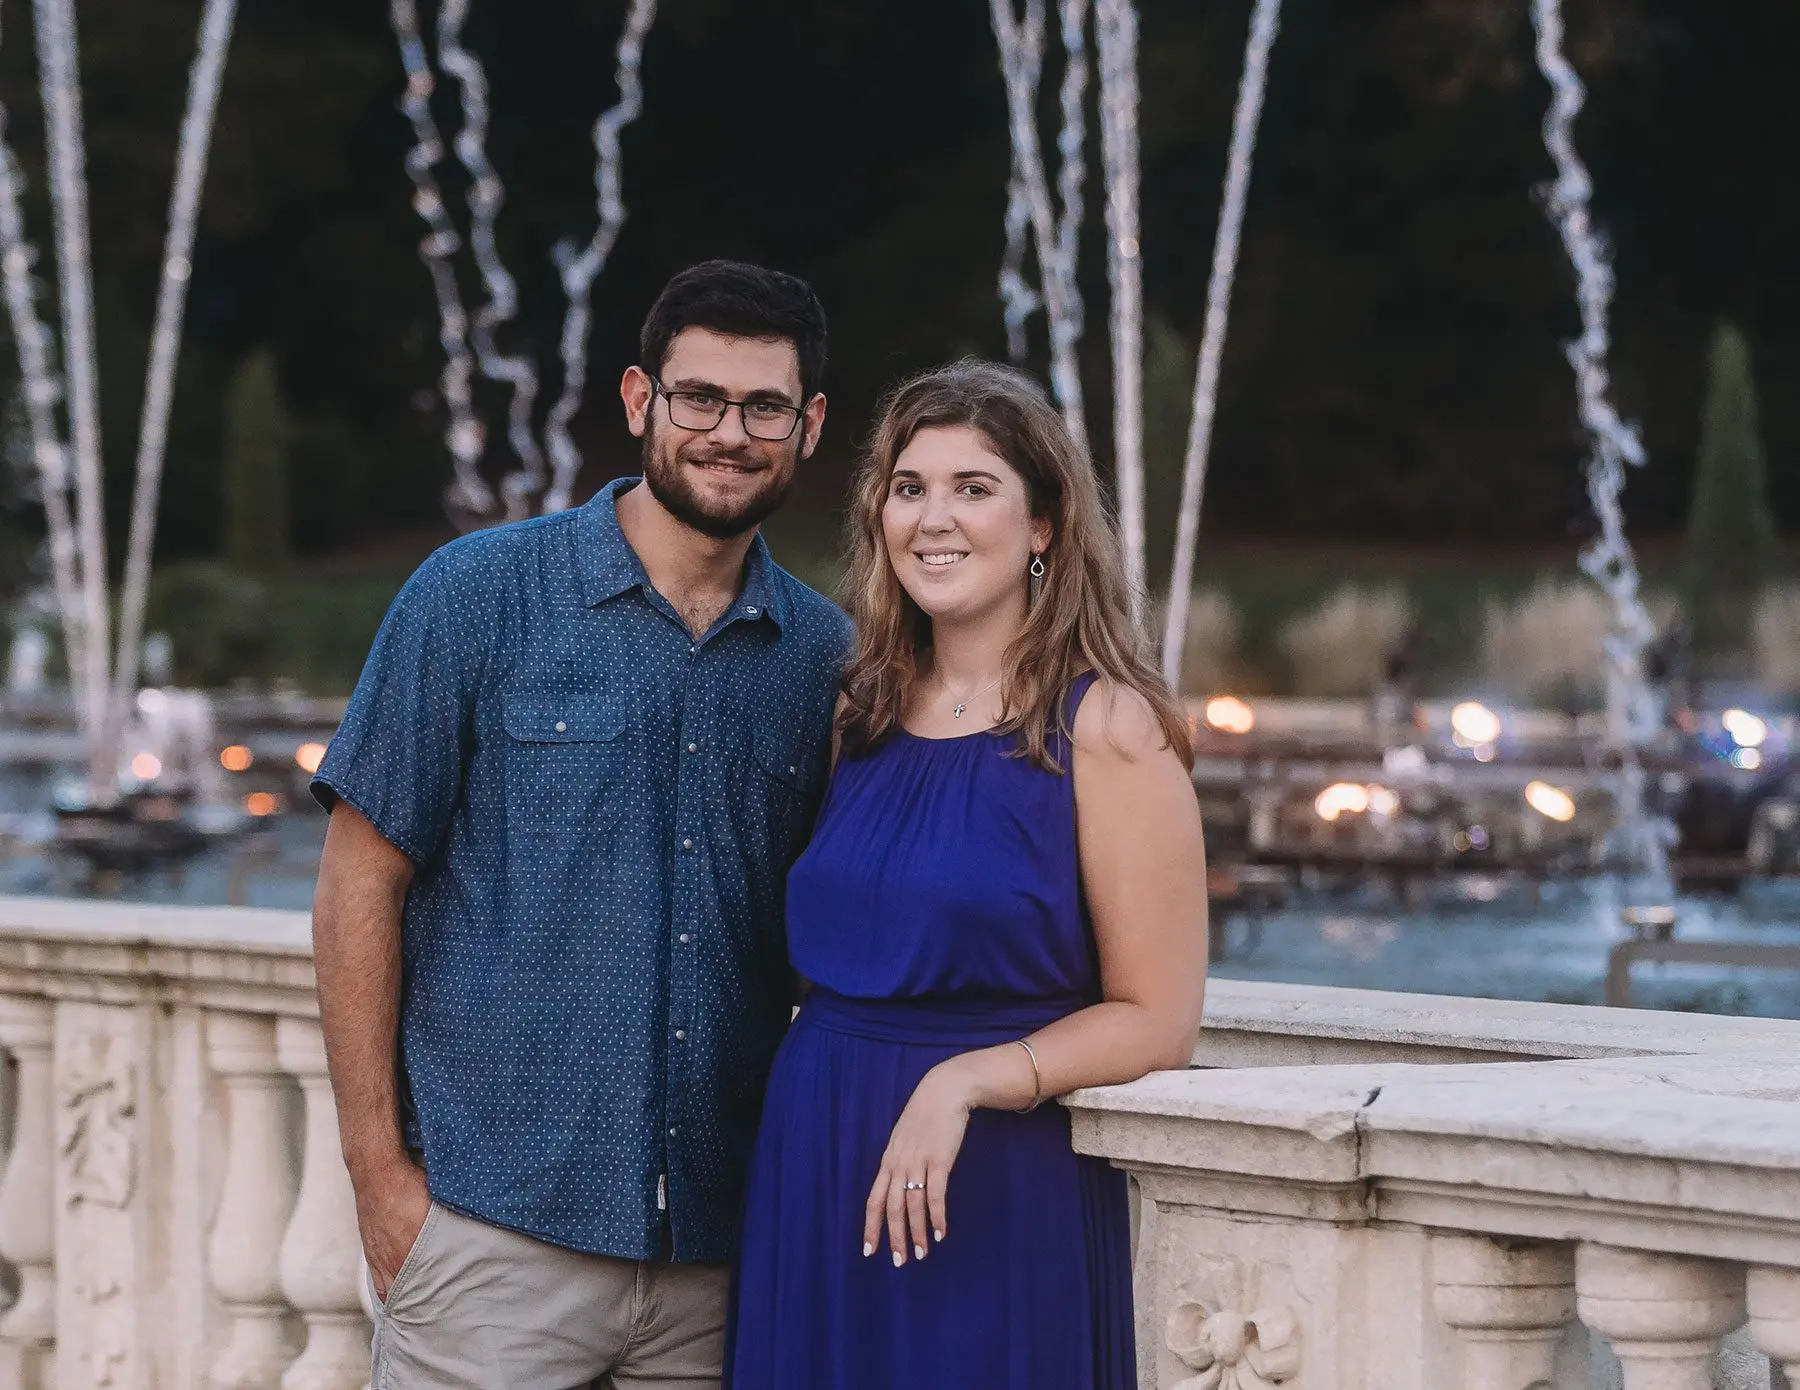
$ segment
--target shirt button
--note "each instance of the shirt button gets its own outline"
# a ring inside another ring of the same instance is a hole
[[[669,1137],[675,1137],[677,1134],[677,1128],[672,1126],[668,1130]]]
[[[567,725],[565,721],[558,721],[555,725],[555,731],[559,733],[563,733],[567,731]]]
[[[754,617],[758,614],[759,610],[756,606],[747,606],[746,611],[747,615]]]
[[[699,751],[699,744],[691,742],[687,747],[687,752],[690,754],[697,754]]]
[[[677,1041],[685,1040],[686,1034],[685,1030],[681,1029],[677,1029],[674,1035]]]
[[[679,935],[679,942],[682,944],[689,944],[692,938],[689,933],[684,932]]]
[[[692,839],[683,839],[681,843],[681,848],[685,851],[690,851],[694,848]]]

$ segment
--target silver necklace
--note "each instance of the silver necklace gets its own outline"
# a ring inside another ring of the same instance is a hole
[[[980,689],[975,691],[955,704],[952,711],[953,718],[960,720],[964,714],[967,704],[993,688],[1003,679],[1004,673],[1001,674]]]

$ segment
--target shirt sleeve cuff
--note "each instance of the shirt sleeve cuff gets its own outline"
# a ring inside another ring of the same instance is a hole
[[[369,800],[339,776],[322,772],[311,779],[309,789],[315,801],[329,813],[341,802],[349,805],[370,822],[382,837],[404,853],[416,864],[421,864],[429,857],[410,832],[411,828],[398,825],[391,814],[374,809]]]

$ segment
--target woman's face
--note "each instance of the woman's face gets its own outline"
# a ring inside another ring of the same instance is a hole
[[[924,428],[915,435],[897,458],[881,516],[889,560],[903,588],[932,621],[964,622],[983,618],[1011,603],[1023,607],[1031,555],[1048,547],[1050,522],[1032,518],[1027,484],[1013,466],[993,452],[981,435],[966,426]]]

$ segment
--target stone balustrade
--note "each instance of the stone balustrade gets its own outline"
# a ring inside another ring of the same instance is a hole
[[[1128,1168],[1142,1194],[1137,1256],[1141,1384],[1163,1390],[1679,1390],[1783,1390],[1800,1372],[1800,1024],[1215,981],[1195,1069],[1069,1098],[1078,1146]],[[352,1201],[329,1094],[304,914],[0,899],[0,1151],[0,1253],[17,1293],[0,1317],[0,1390],[115,1386],[161,1390],[363,1390],[369,1335]]]
[[[361,1390],[368,1382],[369,1327],[361,1303],[361,1254],[325,1068],[305,914],[0,899],[0,1047],[11,1061],[5,1167],[0,1174],[0,1254],[16,1274],[18,1294],[0,1320],[0,1386],[7,1390],[214,1387],[218,1390]]]
[[[1203,1068],[1069,1097],[1078,1149],[1107,1157],[1134,1175],[1142,1198],[1137,1273],[1141,1386],[1153,1390],[1578,1390],[1621,1384],[1625,1390],[1771,1390],[1800,1375],[1800,1024],[1242,984],[1216,987],[1198,1060]]]

